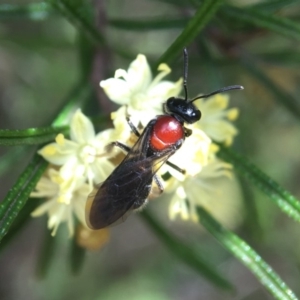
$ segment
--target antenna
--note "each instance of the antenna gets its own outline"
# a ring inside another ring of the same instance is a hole
[[[185,93],[185,100],[187,103],[188,99],[187,82],[188,70],[188,53],[187,48],[184,48],[183,50],[184,62],[183,79],[183,85]]]
[[[189,101],[189,102],[193,102],[198,99],[205,98],[207,98],[216,94],[222,93],[230,90],[243,90],[244,88],[243,86],[237,85],[234,85],[230,86],[224,87],[213,92],[212,93],[199,96]]]

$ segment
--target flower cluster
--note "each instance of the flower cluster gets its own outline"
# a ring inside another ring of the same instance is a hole
[[[47,197],[47,201],[33,212],[32,216],[39,216],[45,213],[49,215],[48,226],[54,236],[60,223],[67,222],[70,235],[74,234],[74,214],[85,227],[84,212],[86,199],[95,184],[99,184],[106,179],[115,167],[113,158],[116,154],[116,150],[108,152],[106,146],[110,143],[117,140],[128,145],[132,145],[130,128],[125,120],[128,115],[134,125],[144,127],[157,115],[163,113],[162,108],[163,102],[170,97],[179,95],[182,88],[182,78],[175,82],[164,80],[165,76],[172,72],[166,64],[161,64],[158,68],[158,75],[153,78],[145,56],[140,54],[131,64],[128,70],[118,69],[114,77],[100,82],[101,86],[111,101],[122,106],[110,115],[115,128],[105,130],[96,134],[91,121],[78,110],[74,115],[70,123],[70,139],[66,139],[61,133],[56,137],[55,142],[45,146],[39,152],[52,166],[40,181],[31,197]],[[238,109],[228,109],[228,95],[217,95],[206,100],[198,99],[196,104],[202,113],[202,119],[195,124],[187,126],[194,133],[187,138],[182,147],[170,158],[171,162],[186,171],[184,175],[167,165],[163,165],[159,171],[159,175],[170,174],[169,179],[164,181],[165,191],[172,194],[169,210],[169,215],[172,220],[178,215],[185,220],[198,221],[196,208],[200,205],[210,208],[210,203],[216,204],[216,198],[223,199],[224,194],[218,197],[216,193],[215,180],[225,179],[229,186],[232,182],[231,165],[216,159],[217,146],[212,141],[223,142],[230,146],[237,131],[231,122],[238,117]],[[222,207],[229,206],[232,210],[232,204],[225,201]]]
[[[72,118],[70,125],[70,140],[65,138],[63,134],[58,134],[54,143],[48,144],[37,152],[52,164],[46,173],[37,184],[35,191],[31,193],[31,197],[36,197],[40,198],[44,197],[49,200],[37,208],[31,215],[36,217],[46,213],[49,215],[48,224],[48,228],[52,230],[54,236],[60,223],[67,222],[70,236],[74,235],[74,213],[82,224],[86,224],[84,216],[85,206],[86,200],[94,185],[105,180],[115,167],[109,159],[115,154],[112,152],[107,152],[104,146],[113,141],[116,135],[116,129],[108,129],[101,132],[96,135],[94,129],[92,122],[78,109]]]
[[[172,220],[178,215],[185,220],[199,221],[196,209],[200,204],[209,210],[224,224],[232,227],[237,225],[241,220],[241,205],[238,188],[231,171],[232,167],[230,164],[223,162],[215,157],[219,147],[213,141],[230,145],[237,134],[237,130],[232,123],[238,116],[238,110],[234,108],[228,109],[229,97],[225,94],[218,94],[208,99],[200,99],[194,102],[201,112],[202,116],[200,121],[193,124],[185,126],[192,130],[192,135],[186,139],[182,147],[168,160],[180,168],[186,170],[185,175],[165,164],[159,171],[160,176],[168,173],[173,176],[164,182],[166,192],[172,193],[169,209],[169,216]],[[146,58],[142,55],[138,55],[137,59],[131,63],[128,70],[117,70],[114,77],[100,82],[100,85],[111,100],[121,105],[128,107],[128,112],[132,121],[136,125],[140,123],[145,127],[151,119],[162,113],[162,103],[172,96],[178,97],[182,89],[182,78],[175,82],[162,81],[163,77],[170,73],[170,68],[165,64],[161,64],[158,68],[159,73],[153,80]],[[217,180],[219,186],[226,185],[224,189],[228,193],[222,193],[215,185]],[[130,130],[128,125],[124,130]],[[122,119],[121,112],[118,117]]]

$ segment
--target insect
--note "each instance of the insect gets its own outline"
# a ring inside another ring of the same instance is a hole
[[[189,100],[187,88],[188,58],[187,49],[184,49],[184,74],[183,86],[185,94],[185,98],[170,97],[163,105],[163,115],[158,115],[148,123],[141,134],[128,119],[128,122],[131,129],[139,138],[132,148],[118,142],[113,142],[110,146],[116,146],[127,152],[127,154],[122,162],[100,186],[96,193],[89,196],[86,209],[86,219],[89,226],[93,229],[100,229],[108,226],[123,218],[127,213],[140,208],[146,203],[154,180],[161,194],[163,191],[163,186],[156,174],[161,166],[166,163],[180,172],[184,173],[184,171],[167,160],[181,147],[186,137],[192,135],[192,131],[184,126],[185,123],[190,124],[200,121],[201,113],[192,102],[202,98],[206,98],[216,94],[231,90],[238,90],[244,88],[238,85],[228,86],[208,94],[199,96]]]

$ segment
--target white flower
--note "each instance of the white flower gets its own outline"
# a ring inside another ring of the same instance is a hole
[[[90,189],[88,185],[84,183],[82,179],[78,178],[72,178],[68,180],[62,177],[60,173],[53,169],[49,169],[46,176],[43,176],[38,183],[35,189],[29,196],[39,198],[46,198],[47,201],[34,210],[31,215],[34,217],[38,217],[46,213],[48,214],[48,228],[53,231],[50,233],[54,236],[60,224],[66,221],[69,231],[69,235],[73,237],[74,231],[74,215],[78,218],[81,223],[86,226],[84,213],[85,209],[85,205]]]
[[[83,179],[87,179],[91,189],[92,189],[92,183],[99,183],[105,180],[112,171],[114,167],[112,163],[107,159],[113,155],[113,153],[107,153],[105,148],[112,140],[111,138],[114,134],[114,129],[108,129],[96,135],[91,121],[79,110],[77,110],[70,123],[70,140],[64,138],[63,134],[58,134],[56,138],[56,143],[52,143],[47,145],[37,152],[46,159],[46,160],[55,165],[61,166],[60,172],[63,178],[67,180],[76,177],[82,177]]]
[[[216,219],[226,226],[233,228],[237,226],[242,221],[242,207],[241,196],[235,180],[233,180],[231,172],[232,166],[216,159],[213,159],[206,165],[198,175],[186,177],[186,179],[182,182],[177,181],[175,178],[172,178],[170,183],[168,183],[169,190],[175,191],[170,203],[169,210],[169,215],[170,219],[174,219],[178,215],[184,220],[191,220],[195,222],[198,222],[197,206],[201,206],[208,210]]]
[[[161,80],[172,71],[170,69],[166,64],[160,64],[157,70],[161,72],[153,79],[152,78],[151,70],[144,55],[139,54],[135,60],[130,65],[127,71],[120,69],[116,70],[114,77],[100,82],[100,85],[111,100],[121,105],[127,105],[129,115],[135,125],[140,121],[144,127],[151,119],[162,112],[162,103],[172,96],[177,96],[180,92],[182,88],[182,78],[175,82]]]
[[[130,139],[132,133],[126,117],[128,117],[127,108],[126,106],[122,106],[116,111],[111,113],[111,118],[113,122],[115,130],[113,132],[110,138],[114,141],[117,141],[125,143]],[[136,126],[139,124],[135,124]]]
[[[172,177],[165,182],[165,190],[174,192],[169,213],[172,219],[179,214],[184,219],[191,219],[198,222],[197,206],[203,206],[212,212],[220,220],[231,217],[230,211],[233,205],[227,195],[222,195],[219,189],[214,184],[216,180],[226,182],[225,187],[232,187],[232,180],[228,180],[230,173],[231,165],[217,160],[215,155],[218,150],[213,141],[221,142],[230,145],[238,131],[231,122],[238,117],[238,109],[228,109],[228,97],[223,95],[217,95],[206,100],[200,99],[194,102],[202,114],[201,120],[192,125],[184,124],[193,132],[191,136],[187,137],[181,148],[177,150],[175,154],[170,157],[169,161],[185,171],[184,175],[165,164],[159,170],[159,176],[169,173]],[[178,97],[182,87],[182,79],[175,83],[161,80],[171,71],[166,64],[161,64],[158,69],[160,73],[152,80],[151,70],[144,55],[138,55],[127,71],[120,69],[115,72],[115,77],[101,81],[100,85],[111,100],[121,105],[120,109],[111,115],[115,126],[120,131],[116,131],[115,139],[120,140],[126,144],[131,145],[130,127],[124,125],[127,114],[132,122],[136,127],[141,123],[143,127],[147,126],[148,122],[156,116],[162,113],[162,105],[169,97]]]
[[[229,99],[228,95],[218,94],[206,100],[204,99],[200,99],[195,101],[196,106],[200,109],[202,115],[200,121],[195,124],[198,128],[203,130],[212,140],[219,142],[223,142],[227,145],[232,144],[233,138],[238,132],[236,128],[230,121],[234,121],[238,116],[238,109],[236,108],[227,109],[228,105]]]
[[[173,176],[182,182],[188,176],[194,176],[199,173],[200,173],[202,169],[208,162],[209,153],[211,145],[211,141],[209,137],[200,129],[191,127],[193,132],[191,136],[186,138],[181,148],[176,151],[175,154],[170,157],[169,161],[186,171],[184,175],[180,173],[173,168],[165,164],[161,169],[160,173],[166,173],[167,171]]]

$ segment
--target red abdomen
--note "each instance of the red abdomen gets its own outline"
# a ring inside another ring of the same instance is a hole
[[[158,117],[156,122],[153,127],[153,131],[150,140],[150,144],[154,150],[163,150],[174,144],[179,140],[184,138],[184,130],[182,125],[178,120],[171,116],[165,115],[164,116],[160,116]]]

